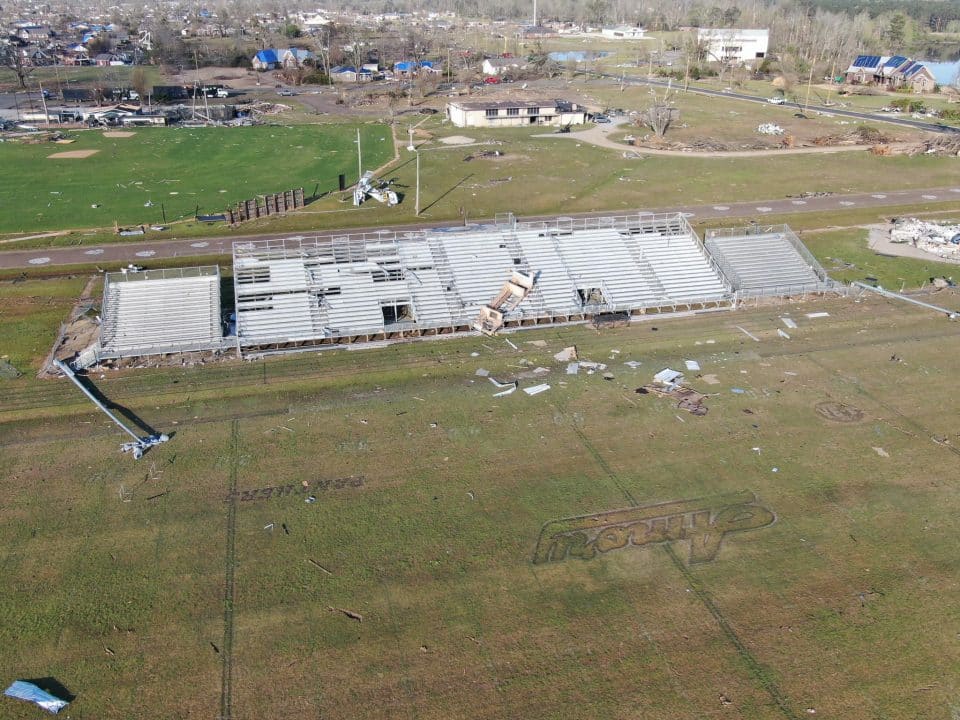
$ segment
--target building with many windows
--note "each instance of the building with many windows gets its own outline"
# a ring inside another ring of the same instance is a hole
[[[562,126],[587,123],[589,113],[586,108],[578,104],[562,100],[543,100],[521,101],[512,100],[499,102],[452,102],[447,105],[447,117],[456,127],[514,127],[528,125],[541,125]]]
[[[698,33],[698,43],[705,53],[707,61],[734,64],[752,64],[766,57],[769,43],[769,29],[737,29],[699,28]]]

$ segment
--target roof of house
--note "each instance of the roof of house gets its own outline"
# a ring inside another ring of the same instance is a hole
[[[516,58],[489,58],[484,60],[484,62],[495,68],[520,67],[527,64],[524,60]]]
[[[856,68],[866,70],[875,69],[881,66],[885,58],[883,56],[865,55],[859,55],[853,62],[850,67],[852,69]]]
[[[281,53],[285,55],[289,54],[298,61],[310,59],[314,57],[314,53],[308,50],[297,48],[288,48]]]
[[[272,49],[265,49],[257,52],[255,58],[258,61],[262,63],[271,63],[275,64],[280,62],[277,56],[276,50]]]
[[[919,73],[926,70],[925,66],[921,62],[913,61],[901,70],[904,78],[908,79],[913,77]],[[926,72],[930,75],[929,71]]]

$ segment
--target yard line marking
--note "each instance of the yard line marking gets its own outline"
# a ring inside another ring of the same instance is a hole
[[[838,203],[842,206],[851,206],[855,205],[855,202],[851,201],[844,201],[842,200]]]
[[[793,205],[803,205],[807,204],[806,201],[802,200],[793,200],[791,201]]]
[[[220,714],[218,720],[232,720],[232,693],[233,661],[232,651],[235,632],[234,625],[234,609],[236,598],[235,582],[236,550],[237,489],[240,459],[239,421],[235,418],[232,423],[229,451],[229,473],[228,480],[230,502],[228,507],[226,531],[225,574],[223,604],[224,631],[221,654],[223,658],[221,684]]]
[[[191,247],[196,248],[204,248],[208,246],[210,244],[207,242],[194,242],[196,243],[191,243]]]
[[[871,197],[877,199],[885,199],[887,196],[884,194],[872,194]]]
[[[92,249],[91,250],[87,250],[84,254],[92,256],[103,254],[104,250],[102,249]]]
[[[956,193],[960,193],[960,188],[952,188],[951,187],[950,192]]]
[[[41,265],[46,264],[50,262],[50,257],[38,257],[34,258],[28,259],[28,263],[34,265]]]
[[[140,251],[134,254],[138,257],[142,257],[145,258],[154,256],[156,253],[156,251],[148,250],[146,251]]]
[[[925,194],[921,196],[924,199],[929,200],[933,200],[937,199],[937,195]]]
[[[771,207],[761,206],[762,207],[758,207],[755,209],[759,212],[765,213],[773,211]]]

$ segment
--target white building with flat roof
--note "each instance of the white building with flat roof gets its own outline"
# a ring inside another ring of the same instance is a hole
[[[698,45],[704,49],[708,61],[715,62],[738,64],[752,64],[766,57],[768,52],[769,38],[769,30],[765,29],[707,28],[699,28],[698,33]]]
[[[513,100],[496,102],[452,102],[447,105],[447,116],[453,125],[460,127],[513,127],[529,125],[541,125],[564,126],[574,124],[583,124],[587,122],[588,111],[582,105],[562,100],[538,100],[526,101]]]

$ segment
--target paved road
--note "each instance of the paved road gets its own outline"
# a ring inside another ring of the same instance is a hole
[[[303,232],[266,235],[143,242],[0,252],[0,268],[5,269],[99,263],[130,263],[152,265],[164,259],[231,254],[232,243],[237,241],[287,238],[313,234]],[[764,215],[839,210],[855,207],[880,207],[935,202],[960,201],[960,185],[954,187],[923,190],[910,190],[761,201],[721,203],[686,207],[646,208],[640,212],[686,212],[692,221],[739,218],[763,222]],[[346,233],[408,232],[429,228],[452,227],[449,221],[408,225],[397,225],[334,231],[326,230],[315,234],[322,237]],[[629,211],[579,213],[573,217],[627,215]],[[551,219],[555,216],[540,218],[519,218],[523,220]],[[479,220],[476,224],[492,224],[492,220]]]
[[[960,133],[960,128],[912,119],[888,113],[872,113],[848,110],[832,106],[809,104],[805,112],[819,112],[837,116],[888,123],[936,133]],[[735,99],[768,105],[766,98],[734,92],[730,92],[690,86],[686,91],[703,95]],[[638,85],[648,85],[666,88],[671,87],[675,90],[682,89],[682,83],[633,77],[624,79],[625,84]],[[779,107],[793,108],[802,112],[805,108],[798,103],[787,103]],[[603,77],[619,81],[621,76],[603,73]]]

